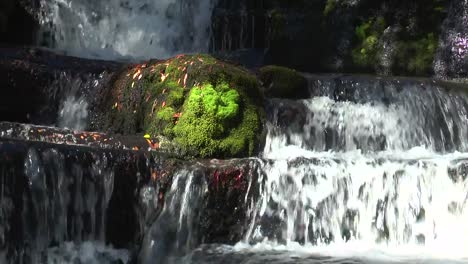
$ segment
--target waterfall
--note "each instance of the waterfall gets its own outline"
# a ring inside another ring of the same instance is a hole
[[[1,139],[0,144],[0,231],[0,262],[5,263],[127,263],[133,258],[131,250],[135,239],[142,236],[147,222],[153,218],[158,206],[159,187],[149,182],[151,173],[157,171],[161,160],[126,151],[97,149],[84,147],[78,148],[63,145],[47,144],[28,141],[12,141]],[[150,188],[155,193],[147,193]]]
[[[104,72],[98,75],[90,74],[81,78],[71,76],[65,73],[61,73],[59,77],[48,88],[51,94],[50,101],[59,101],[57,118],[56,123],[58,127],[82,131],[88,128],[90,123],[92,123],[94,116],[90,113],[97,104],[98,99],[95,95],[100,93],[104,89],[109,77],[108,73]]]
[[[141,263],[167,263],[172,255],[182,256],[200,244],[200,221],[203,211],[203,200],[208,191],[208,185],[205,179],[202,175],[196,175],[193,171],[183,170],[175,174],[171,188],[166,196],[165,206],[158,218],[153,224],[149,232],[145,237],[143,248],[140,258]]]
[[[264,177],[259,186],[261,195],[252,213],[255,217],[243,242],[236,246],[238,250],[251,250],[253,245],[265,249],[272,248],[297,250],[315,252],[314,248],[326,245],[342,245],[339,250],[356,247],[370,248],[382,245],[386,248],[415,246],[425,251],[416,250],[412,253],[448,258],[467,257],[464,250],[468,244],[468,229],[466,225],[468,218],[468,144],[468,99],[464,92],[448,91],[439,84],[426,80],[393,78],[374,78],[355,76],[309,76],[310,89],[315,98],[300,100],[270,99],[268,103],[267,140],[263,155],[266,160],[262,168]]]
[[[165,0],[161,1],[149,0],[125,1],[121,0],[101,1],[97,2],[92,0],[40,0],[41,7],[42,43],[75,56],[109,59],[128,57],[137,58],[165,58],[177,53],[188,52],[200,52],[207,51],[209,45],[211,16],[214,5],[213,0],[200,0],[196,1],[182,0]]]

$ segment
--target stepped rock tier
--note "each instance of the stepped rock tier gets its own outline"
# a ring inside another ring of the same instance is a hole
[[[400,263],[468,264],[468,0],[167,0],[163,1],[147,0],[16,0],[0,2],[0,263],[78,264],[227,263],[395,264]]]

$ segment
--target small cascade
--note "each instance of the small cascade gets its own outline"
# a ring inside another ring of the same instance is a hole
[[[50,104],[43,107],[45,112],[59,112],[54,114],[57,116],[54,123],[59,127],[82,131],[91,127],[91,123],[96,119],[94,110],[100,103],[99,98],[95,96],[102,93],[105,90],[111,76],[105,72],[98,74],[90,74],[79,77],[75,77],[63,71],[58,77],[48,88],[51,95],[49,99]],[[58,109],[54,109],[56,105]]]
[[[59,118],[58,123],[59,127],[72,129],[75,130],[83,130],[86,128],[88,113],[88,104],[85,98],[81,97],[77,98],[73,95],[69,95],[64,101],[59,112]]]
[[[294,159],[272,161],[265,166],[265,172],[268,176],[262,195],[262,200],[256,223],[248,237],[250,241],[262,241],[266,239],[280,243],[298,242],[304,244],[323,244],[345,242],[349,240],[358,240],[372,244],[382,242],[393,244],[424,244],[435,247],[449,243],[461,250],[467,243],[468,230],[464,224],[468,218],[466,207],[468,188],[467,175],[468,155],[438,156],[414,155],[409,159],[409,153],[396,154],[389,156],[366,157],[357,153],[348,153],[343,156],[317,153],[314,157],[301,157]]]
[[[169,262],[170,257],[174,255],[179,256],[183,256],[188,253],[194,248],[201,243],[200,238],[204,235],[200,233],[200,225],[204,207],[203,203],[208,192],[208,184],[202,175],[196,175],[193,171],[183,170],[175,174],[171,188],[165,197],[165,205],[157,220],[153,223],[149,232],[145,237],[140,258],[142,263],[165,263]]]
[[[154,217],[158,206],[159,189],[163,181],[150,182],[151,173],[160,167],[161,160],[122,150],[97,150],[92,148],[6,140],[0,142],[0,195],[2,199],[0,205],[2,238],[0,242],[0,261],[8,263],[113,263],[118,259],[127,263],[132,257],[133,246],[145,230],[145,222]],[[154,196],[142,195],[147,188],[152,188],[156,192]],[[155,204],[146,202],[150,198]]]
[[[365,152],[392,150],[406,150],[421,146],[433,151],[444,152],[467,151],[468,126],[466,122],[468,115],[468,99],[464,93],[455,91],[449,92],[441,84],[426,80],[408,79],[372,78],[361,76],[308,76],[311,92],[314,97],[310,99],[293,101],[274,99],[270,100],[269,107],[268,137],[265,152],[266,157],[282,152],[281,147],[297,147],[313,151],[350,151],[359,150]]]
[[[311,99],[296,100],[270,99],[268,103],[267,140],[263,155],[266,159],[262,169],[263,181],[259,181],[260,198],[251,213],[254,217],[244,241],[232,250],[242,252],[253,248],[287,250],[313,251],[316,246],[335,245],[350,249],[353,243],[369,249],[383,244],[386,248],[413,246],[421,248],[439,258],[466,258],[465,249],[468,244],[467,211],[468,191],[468,147],[466,140],[468,136],[468,99],[465,93],[449,88],[444,84],[422,79],[376,78],[361,76],[309,76]]]
[[[172,182],[164,197],[164,206],[158,217],[152,224],[144,238],[139,255],[139,263],[179,263],[184,260],[190,262],[190,254],[204,243],[234,243],[240,240],[249,227],[248,223],[252,220],[252,208],[258,198],[257,181],[262,179],[260,170],[261,162],[256,159],[246,159],[221,162],[213,161],[200,163],[179,165],[171,174]]]
[[[214,1],[210,0],[189,1],[185,0],[154,1],[150,0],[127,1],[117,0],[102,2],[87,0],[54,0],[52,1],[41,1],[41,21],[43,36],[51,36],[41,39],[45,44],[59,50],[63,50],[72,55],[83,57],[108,59],[117,58],[164,58],[182,52],[208,51],[211,17]]]
[[[31,261],[38,263],[41,255],[35,255],[46,250],[51,243],[59,243],[70,240],[79,241],[104,241],[105,237],[106,210],[112,193],[114,176],[108,167],[106,156],[98,157],[89,168],[84,168],[78,164],[71,164],[71,168],[67,171],[64,155],[54,150],[39,152],[33,149],[29,149],[24,165],[27,183],[30,187],[30,194],[25,194],[24,201],[24,210],[22,214],[22,221],[25,225],[26,241],[31,241]]]

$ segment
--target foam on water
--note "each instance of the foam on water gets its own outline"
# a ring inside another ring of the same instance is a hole
[[[83,130],[86,128],[88,115],[88,104],[85,98],[81,97],[77,98],[74,96],[70,96],[65,99],[59,112],[59,116],[58,123],[59,127],[67,128],[75,130]]]
[[[50,35],[50,39],[42,39],[47,43],[57,49],[65,51],[72,55],[85,57],[111,59],[124,57],[141,58],[164,58],[182,52],[202,52],[208,50],[210,29],[211,15],[214,4],[214,0],[155,0],[124,1],[120,0],[101,1],[87,0],[41,0],[41,20],[42,30]]]
[[[253,206],[251,226],[243,241],[227,251],[254,252],[285,251],[290,255],[299,254],[365,259],[364,263],[379,261],[386,263],[405,262],[443,263],[447,260],[457,263],[468,262],[468,207],[468,166],[467,129],[468,119],[466,97],[447,93],[441,89],[420,89],[416,86],[405,87],[402,91],[392,83],[366,85],[353,81],[333,84],[333,80],[320,83],[315,91],[318,96],[311,99],[297,100],[272,99],[268,104],[267,139],[263,155],[266,160],[263,166],[264,178],[260,179],[261,197],[257,206]]]
[[[114,249],[110,246],[107,246],[100,242],[87,241],[82,243],[67,242],[63,243],[58,247],[49,248],[47,252],[47,264],[54,264],[58,263],[65,264],[101,264],[124,263],[129,263],[130,259],[130,253],[126,250],[120,250]]]

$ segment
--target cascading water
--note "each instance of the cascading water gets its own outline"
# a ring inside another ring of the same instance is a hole
[[[41,8],[41,15],[42,35],[51,37],[41,40],[56,49],[65,51],[72,55],[85,57],[109,59],[126,57],[139,58],[164,58],[182,52],[201,52],[208,51],[211,17],[214,1],[210,0],[191,1],[187,0],[166,0],[162,1],[146,0],[130,1],[116,0],[106,1],[80,0],[58,0],[48,1],[42,0],[40,4]]]
[[[153,224],[148,234],[145,238],[142,252],[140,258],[141,263],[164,263],[169,261],[172,254],[182,256],[201,243],[197,240],[202,236],[199,233],[200,217],[202,212],[204,195],[208,193],[208,184],[202,175],[196,175],[193,171],[183,170],[176,174],[169,192],[166,196],[165,206],[158,218]]]
[[[360,76],[320,76],[308,75],[312,98],[299,100],[269,99],[267,105],[267,141],[262,157],[251,160],[259,170],[247,189],[259,194],[242,198],[248,224],[242,232],[243,238],[234,246],[206,243],[204,225],[200,223],[211,207],[206,205],[207,198],[213,191],[212,185],[193,167],[188,167],[174,174],[171,189],[167,194],[164,209],[145,238],[139,261],[150,262],[155,259],[173,263],[239,263],[248,259],[249,263],[263,263],[267,260],[276,263],[398,263],[402,262],[443,263],[462,263],[467,261],[468,229],[466,225],[468,218],[468,155],[467,144],[468,99],[464,91],[450,90],[442,84],[428,80],[392,78],[383,79]],[[211,226],[217,224],[210,219]]]
[[[448,92],[436,84],[420,80],[388,79],[375,79],[360,77],[330,77],[308,76],[315,98],[295,101],[279,99],[271,99],[268,104],[270,116],[267,124],[268,133],[264,156],[267,160],[263,168],[266,182],[261,185],[261,199],[252,214],[254,219],[244,241],[234,248],[241,251],[261,250],[293,250],[311,254],[345,255],[375,257],[379,255],[396,254],[392,259],[405,258],[443,258],[450,259],[467,258],[466,249],[468,245],[467,211],[468,189],[468,149],[466,143],[468,136],[468,99],[464,93]]]
[[[88,115],[88,104],[85,98],[81,97],[77,98],[72,94],[65,99],[59,112],[59,118],[58,123],[59,127],[69,128],[75,130],[84,130],[86,127],[86,123]]]

